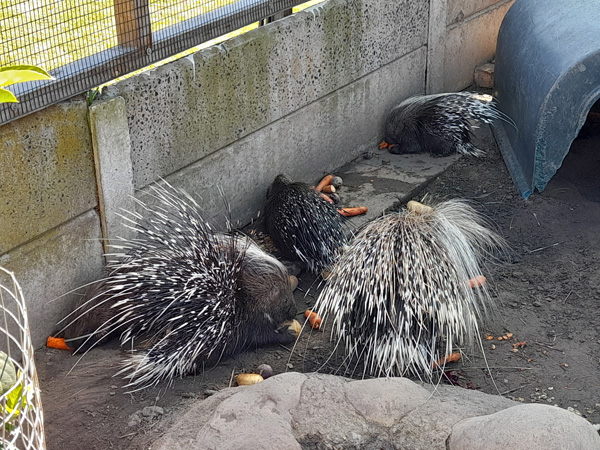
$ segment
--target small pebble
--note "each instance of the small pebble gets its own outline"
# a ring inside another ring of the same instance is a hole
[[[334,176],[330,183],[335,189],[339,189],[343,184],[343,182],[342,178],[338,176]]]
[[[129,416],[128,425],[129,427],[133,427],[139,425],[141,422],[141,418],[139,414],[142,412],[140,411],[139,411]]]
[[[540,302],[536,300],[537,301],[535,301],[531,304],[536,307],[540,307],[542,306],[541,302]]]
[[[273,370],[271,366],[267,364],[262,364],[257,367],[257,373],[263,377],[263,379],[267,379],[273,375]]]
[[[163,415],[164,411],[162,407],[156,406],[146,406],[148,407],[144,407],[142,411],[142,415],[145,417],[152,417],[156,416]]]

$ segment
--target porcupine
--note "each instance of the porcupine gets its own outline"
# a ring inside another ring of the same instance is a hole
[[[112,333],[120,333],[121,346],[140,337],[147,337],[148,350],[133,353],[120,374],[126,374],[130,381],[127,387],[136,390],[194,372],[205,364],[213,364],[223,357],[251,347],[275,343],[291,343],[296,339],[282,323],[295,317],[296,311],[290,280],[284,265],[262,250],[247,237],[213,232],[202,216],[195,200],[165,182],[152,188],[152,194],[159,203],[154,206],[135,200],[147,214],[127,213],[125,218],[130,228],[138,233],[135,239],[121,241],[112,247],[116,252],[107,255],[110,259],[106,277],[93,285],[73,315],[75,319],[65,329],[65,336],[85,336],[94,343]]]
[[[343,223],[343,218],[332,204],[326,201],[313,189],[307,183],[293,182],[287,175],[279,174],[268,189],[264,212],[266,230],[277,248],[286,258],[303,263],[312,273],[319,274],[334,262],[340,250],[347,241]]]
[[[464,201],[450,200],[438,204],[433,210],[426,207],[424,212],[403,211],[383,216],[371,222],[360,231],[331,270],[331,274],[315,305],[315,310],[325,321],[332,320],[332,334],[345,349],[350,359],[364,362],[364,371],[375,376],[404,376],[409,374],[431,380],[433,375],[433,363],[451,352],[455,345],[470,346],[479,333],[478,323],[492,302],[485,286],[475,289],[470,288],[467,281],[482,274],[480,265],[499,255],[508,255],[508,245],[504,239],[489,228],[486,220]]]
[[[467,92],[458,92],[429,95],[421,95],[408,98],[392,109],[386,121],[385,130],[384,146],[389,146],[389,151],[394,154],[416,153],[425,152],[429,153],[433,156],[447,156],[454,153],[460,153],[479,157],[485,154],[484,150],[476,147],[472,142],[473,131],[477,124],[491,124],[498,119],[503,120],[514,125],[514,122],[494,106],[493,99],[490,95]]]

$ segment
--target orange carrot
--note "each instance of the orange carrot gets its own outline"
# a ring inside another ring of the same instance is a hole
[[[451,362],[456,362],[460,360],[461,356],[460,352],[454,352],[448,355],[447,355],[432,363],[432,368],[442,367]]]
[[[322,192],[325,193],[335,193],[336,191],[335,187],[332,185],[327,185],[322,188]]]
[[[483,286],[486,282],[486,277],[482,275],[469,279],[469,284],[472,289],[473,288],[479,287]]]
[[[383,141],[379,144],[379,149],[384,149],[390,147],[390,146],[389,142],[388,144],[385,140]]]
[[[48,348],[52,348],[66,350],[73,351],[73,348],[69,347],[66,343],[64,338],[60,338],[49,336],[47,339],[47,344],[46,344]]]
[[[306,310],[305,313],[305,317],[308,318],[309,324],[310,324],[312,328],[317,330],[320,328],[322,320],[316,313],[310,310]]]
[[[334,203],[333,199],[326,194],[322,193],[319,193],[322,198],[329,203]]]
[[[315,189],[317,192],[321,192],[323,188],[324,187],[330,184],[332,180],[334,177],[334,175],[328,174],[321,180],[315,188]]]
[[[361,206],[363,207],[356,207],[344,208],[338,209],[338,212],[342,215],[346,217],[349,217],[364,214],[368,211],[367,207]]]

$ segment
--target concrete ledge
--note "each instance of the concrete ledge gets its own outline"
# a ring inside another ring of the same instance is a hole
[[[56,323],[71,312],[77,299],[75,294],[62,297],[68,289],[83,285],[99,277],[103,263],[99,220],[96,212],[92,210],[45,233],[29,243],[23,245],[0,257],[0,265],[13,272],[23,290],[27,306],[32,340],[35,349],[45,344],[47,336],[57,329]]]
[[[0,204],[0,255],[34,238],[45,231],[73,218],[94,207],[96,203],[94,172],[87,115],[86,101],[70,101],[53,106],[0,128],[0,191],[2,200]]]

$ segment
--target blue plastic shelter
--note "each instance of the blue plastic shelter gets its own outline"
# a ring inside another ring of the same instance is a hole
[[[499,109],[513,119],[516,126],[505,123],[498,124],[495,130],[497,140],[507,166],[521,195],[526,198],[536,190],[541,192],[559,168],[584,122],[591,107],[600,97],[600,0],[517,0],[508,11],[499,31],[495,66],[495,80],[494,95],[497,99]]]

